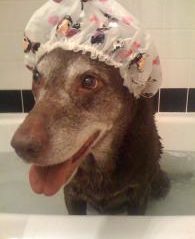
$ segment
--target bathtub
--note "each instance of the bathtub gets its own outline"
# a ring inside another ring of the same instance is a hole
[[[0,217],[0,239],[8,238],[12,239],[21,238],[40,238],[99,239],[106,239],[113,238],[122,239],[131,238],[136,239],[141,238],[148,239],[173,238],[182,239],[195,238],[195,114],[174,114],[160,113],[156,115],[156,120],[164,147],[164,153],[161,160],[162,168],[168,173],[172,183],[172,188],[168,196],[164,199],[150,202],[145,216],[141,217],[132,217],[123,215],[114,217],[100,216],[90,208],[87,209],[90,216],[83,217],[77,216],[67,216],[67,211],[65,207],[62,192],[53,197],[48,198],[43,196],[37,196],[31,190],[28,181],[28,170],[29,166],[23,163],[15,154],[9,144],[12,134],[25,117],[25,114],[1,114],[0,117]]]

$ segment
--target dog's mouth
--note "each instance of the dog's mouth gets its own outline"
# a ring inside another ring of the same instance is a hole
[[[49,166],[45,167],[33,165],[30,170],[29,177],[30,183],[32,188],[34,192],[39,194],[43,194],[47,196],[51,196],[55,194],[60,190],[63,185],[67,184],[83,161],[83,158],[89,150],[94,144],[97,140],[101,132],[100,131],[96,131],[73,156],[68,160],[64,162],[57,165]]]

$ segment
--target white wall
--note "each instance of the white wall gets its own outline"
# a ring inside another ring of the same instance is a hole
[[[142,23],[152,34],[158,48],[161,57],[164,75],[164,81],[162,87],[169,88],[195,88],[195,0],[120,0],[120,2],[128,8]],[[35,9],[39,7],[46,0],[0,0],[0,70],[1,76],[0,85],[0,89],[29,89],[31,84],[31,76],[25,68],[23,64],[23,57],[22,42],[24,26]]]

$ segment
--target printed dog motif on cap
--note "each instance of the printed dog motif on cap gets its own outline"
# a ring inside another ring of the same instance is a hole
[[[27,38],[29,37],[24,36],[23,43],[24,52],[27,53],[31,51],[34,53],[36,53],[36,50],[37,52],[41,44],[37,42],[38,43],[34,43],[30,41],[31,40]]]
[[[26,27],[24,41],[24,48],[26,64],[31,70],[38,60],[43,54],[52,50],[58,47],[65,49],[65,50],[89,52],[92,59],[96,59],[114,67],[119,68],[121,75],[124,80],[124,84],[136,98],[146,95],[153,96],[158,90],[161,83],[161,70],[159,57],[150,36],[140,26],[137,20],[116,1],[112,0],[54,0],[48,2],[35,12]],[[155,81],[149,81],[150,78],[157,80]]]
[[[72,20],[71,16],[65,16],[58,25],[56,30],[58,34],[62,36],[71,37],[76,34],[80,31],[80,25],[79,23],[73,24],[73,20]]]

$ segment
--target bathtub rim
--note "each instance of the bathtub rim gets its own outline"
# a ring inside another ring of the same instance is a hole
[[[192,238],[195,233],[195,216],[184,216],[180,217],[176,216],[167,216],[163,217],[155,216],[134,216],[136,217],[128,216],[89,216],[85,217],[81,216],[46,216],[42,215],[38,216],[32,215],[4,214],[0,214],[0,221],[1,223],[0,228],[3,229],[4,237],[6,233],[6,238],[17,238],[56,238],[56,234],[58,239],[65,238],[78,238],[78,234],[81,239],[94,238],[100,238],[104,235],[106,235],[107,239],[114,238],[118,238],[119,223],[120,221],[120,231],[123,239],[128,239],[130,234],[132,238],[139,239],[148,238],[152,239],[159,238],[165,238],[180,239]],[[7,232],[6,228],[10,228]]]

